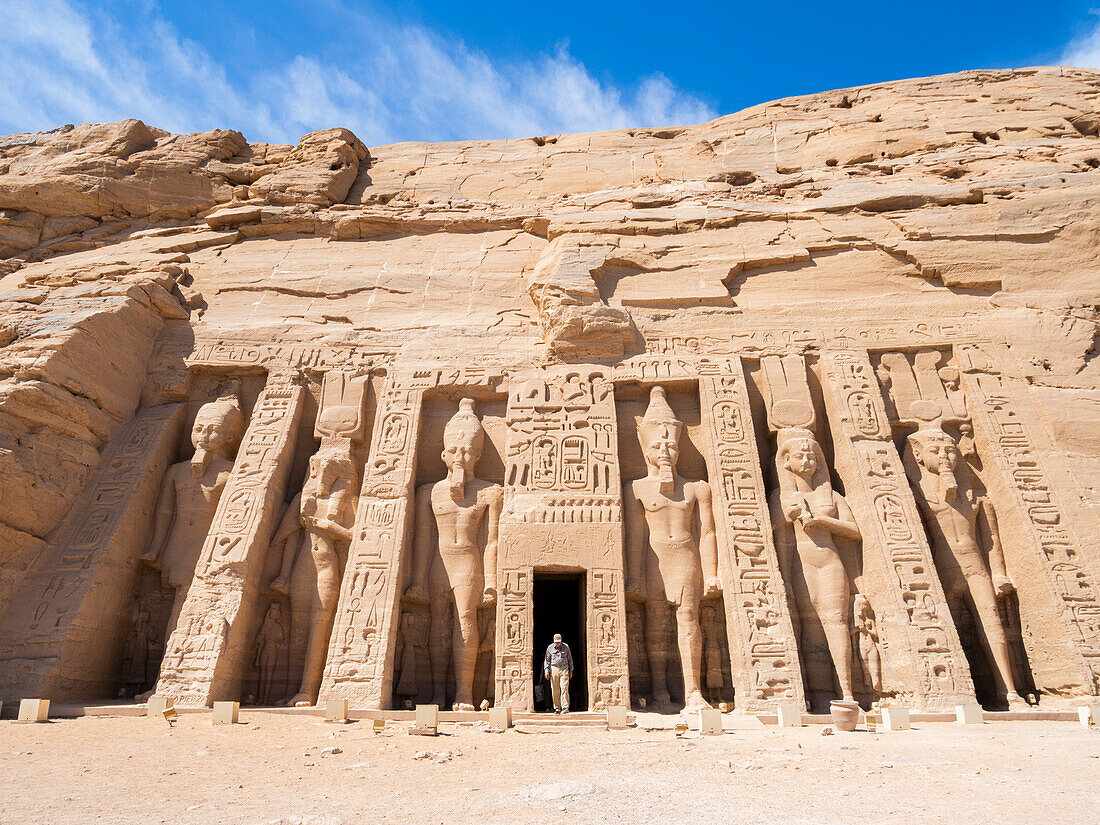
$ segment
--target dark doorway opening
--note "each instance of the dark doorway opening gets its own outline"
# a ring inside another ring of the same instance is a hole
[[[570,711],[588,710],[585,640],[585,579],[583,573],[541,573],[536,571],[534,579],[533,602],[534,626],[534,672],[536,684],[541,683],[546,649],[552,643],[554,634],[559,632],[570,648],[574,664],[574,671],[570,686]],[[549,683],[543,683],[544,700],[535,704],[535,710],[553,711],[551,692]]]

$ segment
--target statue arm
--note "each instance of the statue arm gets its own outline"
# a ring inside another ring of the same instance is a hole
[[[175,475],[170,469],[161,489],[156,506],[152,538],[148,548],[141,558],[157,567],[160,562],[160,557],[175,516],[176,502]]]
[[[628,595],[638,599],[643,598],[643,578],[644,552],[647,529],[642,507],[634,492],[632,482],[624,485],[623,505],[624,527],[626,536],[624,566],[626,574],[626,590]]]
[[[352,479],[348,479],[346,483],[340,484],[333,489],[330,496],[330,512],[342,521],[329,520],[327,525],[328,531],[336,536],[338,540],[350,542],[352,538],[352,530],[342,523],[346,513],[351,495],[351,489]],[[351,518],[352,523],[355,517],[353,510]]]
[[[861,533],[853,514],[845,498],[834,492],[833,497],[838,513],[837,518],[826,516],[814,516],[803,521],[804,526],[808,527],[815,526],[825,527],[832,534],[855,540],[861,539]]]
[[[432,551],[435,540],[435,522],[431,498],[432,484],[425,484],[416,491],[412,553],[412,578],[406,591],[408,595],[419,600],[426,600],[424,589],[427,583]]]
[[[271,542],[271,547],[282,545],[282,555],[279,574],[271,584],[273,590],[285,592],[301,543],[295,540],[289,547],[287,543],[289,537],[295,534],[300,528],[301,493],[298,493],[286,508],[281,519]]]
[[[773,534],[777,553],[777,558],[781,576],[789,588],[791,564],[791,557],[794,547],[794,538],[784,511],[784,505],[781,499],[780,490],[775,490],[769,498],[769,506],[771,517]]]
[[[989,537],[990,545],[989,559],[994,588],[998,595],[1006,595],[1012,592],[1015,588],[1008,574],[999,533],[999,529],[996,511],[989,499],[982,497],[979,514]]]
[[[700,554],[705,582],[705,592],[716,592],[721,589],[718,578],[718,551],[711,490],[708,482],[699,482],[697,488],[697,498],[700,522]]]
[[[496,584],[499,525],[503,502],[503,490],[495,486],[492,490],[488,508],[488,514],[487,537],[484,558],[485,595],[495,597],[496,591]]]

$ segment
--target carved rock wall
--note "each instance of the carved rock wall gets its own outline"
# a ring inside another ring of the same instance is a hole
[[[370,147],[342,128],[305,135],[297,147],[251,144],[235,131],[175,136],[133,120],[0,138],[0,698],[104,699],[156,690],[197,705],[222,697],[257,702],[344,696],[371,707],[457,694],[459,663],[473,662],[473,698],[530,708],[541,669],[537,617],[570,614],[589,706],[696,697],[762,710],[792,699],[819,707],[843,694],[939,707],[976,697],[991,708],[1032,699],[1045,706],[1100,690],[1100,551],[1092,540],[1100,508],[1097,336],[1100,259],[1098,74],[1069,68],[960,73],[775,101],[697,126],[447,144]],[[459,455],[445,424],[464,397],[473,401],[484,435],[478,455]],[[649,444],[636,421],[659,386],[679,419]],[[418,547],[444,576],[434,602],[417,589]],[[578,594],[556,606],[539,602],[547,581],[568,581]],[[201,411],[226,391],[238,408],[218,417]],[[418,508],[419,488],[454,492]]]

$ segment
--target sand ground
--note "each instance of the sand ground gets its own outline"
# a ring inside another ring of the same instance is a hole
[[[163,719],[89,717],[34,724],[0,721],[0,823],[202,823],[277,823],[323,825],[370,823],[467,823],[513,825],[529,823],[861,823],[1071,824],[1100,822],[1100,733],[1068,722],[1003,722],[965,727],[947,723],[925,723],[908,732],[821,735],[821,728],[739,730],[715,737],[677,737],[670,731],[522,728],[492,734],[483,727],[440,725],[444,734],[433,738],[409,735],[401,726],[376,735],[370,722],[335,725],[316,718],[243,711],[238,725],[213,727],[209,714],[184,714],[172,729]]]

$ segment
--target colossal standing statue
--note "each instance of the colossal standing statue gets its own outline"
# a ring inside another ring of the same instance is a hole
[[[308,474],[301,493],[290,503],[271,544],[285,543],[280,574],[271,584],[271,590],[289,594],[291,576],[304,565],[310,565],[308,598],[292,598],[291,633],[307,635],[305,661],[300,690],[290,701],[291,705],[309,706],[315,704],[321,682],[342,576],[341,556],[336,545],[350,542],[358,475],[351,454],[351,441],[342,437],[323,438],[320,449],[310,458]],[[308,556],[300,551],[308,547]]]
[[[852,663],[853,658],[850,618],[850,588],[848,576],[834,542],[834,535],[857,540],[861,535],[846,499],[833,490],[820,446],[811,430],[796,427],[779,429],[776,462],[779,488],[771,499],[772,518],[781,571],[788,584],[792,579],[794,555],[798,557],[812,607],[821,624],[835,669],[843,701],[853,701]]]
[[[1014,588],[1007,573],[994,510],[990,501],[976,493],[969,464],[961,458],[954,438],[936,424],[926,424],[908,437],[906,464],[932,539],[934,561],[956,626],[962,627],[963,606],[968,608],[1002,682],[1010,705],[1025,704],[1017,692],[1010,662],[1008,645],[997,607],[997,597],[1010,594]],[[981,547],[980,533],[984,533],[989,545],[988,565]]]
[[[156,509],[151,544],[141,559],[161,571],[164,582],[175,591],[172,609],[165,635],[169,639],[176,625],[196,569],[197,562],[220,498],[233,466],[233,456],[243,433],[244,420],[234,384],[217,399],[202,406],[196,414],[191,434],[194,453],[191,459],[174,464],[165,475]]]
[[[658,385],[651,390],[650,402],[644,417],[637,419],[638,436],[647,467],[647,476],[628,483],[624,492],[624,525],[626,537],[627,592],[645,600],[647,621],[646,634],[654,705],[659,708],[667,707],[670,701],[667,681],[668,651],[662,642],[670,605],[675,609],[676,633],[682,668],[686,709],[708,706],[701,691],[702,645],[699,612],[701,598],[721,593],[717,567],[717,545],[709,482],[690,481],[676,474],[682,425],[667,402],[665,391]],[[653,556],[646,553],[647,542]]]
[[[412,581],[405,597],[411,603],[428,601],[424,590],[426,582],[431,606],[430,656],[435,704],[444,704],[448,666],[453,651],[456,688],[453,710],[474,710],[473,693],[476,663],[481,641],[478,623],[478,606],[491,606],[496,600],[496,565],[498,528],[503,499],[503,487],[474,477],[474,471],[481,456],[485,433],[474,409],[473,399],[462,399],[458,411],[444,429],[442,458],[449,472],[446,479],[420,487],[417,491]],[[483,524],[485,528],[484,551],[480,549]]]

